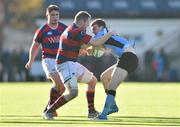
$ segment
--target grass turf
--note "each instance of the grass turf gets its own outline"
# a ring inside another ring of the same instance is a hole
[[[113,114],[108,117],[110,119],[107,121],[94,121],[87,119],[87,110],[86,95],[85,93],[87,85],[83,84],[79,84],[79,96],[58,110],[59,116],[53,121],[43,120],[41,116],[43,109],[47,102],[48,98],[48,94],[50,87],[49,83],[42,83],[38,82],[34,83],[33,82],[29,83],[0,83],[0,127],[14,126],[23,127],[21,126],[30,127],[39,127],[44,126],[59,127],[84,127],[82,126],[90,127],[99,126],[97,127],[112,126],[149,126],[180,126],[180,83],[124,83],[118,88],[117,93],[116,100],[120,110],[118,113]],[[99,83],[96,88],[95,105],[98,111],[101,111],[104,104],[105,96],[102,85],[103,84]]]

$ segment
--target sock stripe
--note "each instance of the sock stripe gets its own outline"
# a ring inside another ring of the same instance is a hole
[[[62,106],[68,102],[69,101],[65,100],[64,96],[62,96],[58,98],[51,106],[48,110],[47,112],[53,112],[58,109],[58,108]]]
[[[94,105],[94,98],[95,92],[93,91],[88,91],[87,90],[86,95],[88,106],[89,111],[94,110],[95,110]]]
[[[53,88],[51,88],[50,93],[50,102],[49,100],[50,104],[52,104],[56,101],[59,96],[61,96],[60,91],[56,90],[53,86]]]
[[[113,95],[115,98],[116,95],[116,91],[114,90],[108,90],[108,94]]]

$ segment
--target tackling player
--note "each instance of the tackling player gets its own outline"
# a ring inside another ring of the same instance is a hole
[[[113,54],[119,59],[117,63],[104,71],[101,76],[101,80],[104,86],[105,90],[107,94],[105,104],[102,112],[99,116],[99,119],[107,119],[107,115],[118,111],[118,108],[115,101],[116,90],[117,88],[120,84],[126,78],[129,73],[134,72],[137,67],[138,63],[138,59],[135,52],[134,47],[134,43],[133,41],[129,41],[117,35],[115,35],[110,38],[104,43],[104,47],[111,50],[112,54]],[[107,34],[108,32],[105,21],[101,19],[95,19],[91,24],[91,29],[94,34],[95,34],[94,38],[98,38]]]
[[[67,26],[60,22],[59,21],[59,7],[55,5],[49,5],[46,10],[47,23],[38,29],[35,34],[33,40],[32,44],[29,51],[29,60],[25,66],[28,70],[29,69],[31,68],[36,56],[37,56],[39,46],[41,45],[42,49],[42,66],[45,73],[48,79],[49,79],[53,82],[54,86],[51,88],[50,92],[50,96],[48,104],[44,111],[45,112],[50,104],[54,103],[54,102],[65,90],[65,88],[55,67],[55,60],[57,52],[59,45],[59,40],[62,33],[63,33]],[[53,113],[54,116],[57,116],[57,114],[55,110]]]
[[[45,118],[48,119],[53,119],[53,117],[52,113],[60,107],[62,106],[73,99],[78,95],[78,86],[77,81],[83,82],[88,84],[88,89],[86,95],[87,95],[88,107],[89,111],[88,116],[88,118],[92,118],[96,117],[99,113],[95,110],[94,105],[94,98],[96,81],[96,77],[86,68],[82,65],[76,62],[81,46],[84,44],[100,45],[107,41],[112,35],[116,34],[113,32],[109,32],[104,36],[103,37],[96,40],[93,40],[91,36],[87,34],[86,33],[86,29],[89,25],[89,22],[91,17],[89,13],[84,11],[79,11],[76,15],[74,19],[74,23],[67,28],[64,32],[60,38],[60,43],[56,59],[57,64],[56,66],[58,71],[64,80],[64,82],[67,87],[69,92],[68,94],[64,94],[56,100],[56,102],[50,106],[50,107],[45,114]]]

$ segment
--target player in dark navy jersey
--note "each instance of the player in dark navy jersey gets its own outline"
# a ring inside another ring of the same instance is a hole
[[[67,26],[60,22],[59,21],[59,7],[55,5],[49,5],[46,11],[47,21],[47,23],[43,25],[43,26],[36,30],[31,47],[29,53],[29,60],[25,66],[28,70],[29,69],[31,68],[36,56],[37,56],[38,48],[40,45],[42,49],[42,66],[45,73],[48,79],[49,79],[53,82],[54,86],[51,88],[50,93],[50,98],[48,104],[45,109],[44,112],[46,111],[48,106],[54,102],[65,90],[65,88],[55,67],[55,60],[58,48],[59,48],[59,40],[62,33],[63,33]],[[53,114],[55,116],[57,116],[57,114],[55,110]]]

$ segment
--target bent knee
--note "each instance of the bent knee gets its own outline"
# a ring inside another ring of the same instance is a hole
[[[60,90],[62,94],[63,93],[65,92],[65,88],[64,85],[63,85]]]
[[[78,96],[78,89],[71,89],[70,93],[71,99],[72,99]]]
[[[55,84],[56,88],[61,92],[59,93],[64,93],[65,91],[65,86],[62,84]]]
[[[93,75],[93,76],[89,82],[88,81],[88,85],[93,86],[95,86],[97,82],[97,78]]]

